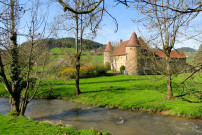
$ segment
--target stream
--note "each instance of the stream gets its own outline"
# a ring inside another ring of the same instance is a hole
[[[81,128],[87,129],[106,130],[115,135],[202,135],[202,120],[188,119],[184,118],[180,118],[144,112],[131,111],[127,110],[121,110],[112,108],[96,107],[92,106],[84,105],[63,100],[54,100],[34,99],[29,103],[26,111],[25,116],[32,119],[42,121],[49,121],[52,123],[57,123],[59,122],[63,124],[70,125],[77,129],[83,129]],[[0,114],[6,114],[10,111],[9,98],[0,98]]]

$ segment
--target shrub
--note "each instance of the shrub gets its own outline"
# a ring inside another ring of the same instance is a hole
[[[96,65],[95,69],[96,73],[100,75],[101,74],[105,74],[107,72],[107,68],[102,64],[98,64],[100,65]]]
[[[61,73],[63,77],[66,76],[72,78],[73,78],[76,72],[76,69],[74,68],[70,68],[72,67],[68,68],[62,71]]]
[[[88,74],[93,74],[94,72],[94,65],[92,64],[86,64],[80,67],[80,76],[86,77],[84,76]],[[62,71],[61,73],[64,78],[65,76],[71,78],[73,78],[74,77],[76,73],[76,69],[71,67],[69,68],[68,68]]]
[[[94,73],[95,67],[93,64],[86,64],[80,67],[80,71],[81,75],[92,74]]]
[[[80,67],[80,77],[87,77],[96,75],[105,74],[107,72],[107,68],[102,64],[96,65],[90,64],[86,64]],[[74,77],[76,73],[76,69],[71,67],[72,68],[68,68],[62,71],[61,73],[63,77],[74,78]]]
[[[125,69],[125,66],[123,64],[120,68],[120,72],[123,73]]]
[[[108,70],[111,70],[111,63],[110,62],[106,62],[105,64],[105,68]]]

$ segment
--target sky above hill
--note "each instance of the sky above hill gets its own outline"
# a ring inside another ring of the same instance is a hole
[[[95,40],[104,44],[107,44],[108,41],[120,41],[121,38],[124,41],[129,39],[132,33],[133,32],[134,32],[139,36],[143,37],[145,39],[149,38],[153,32],[149,33],[148,32],[144,26],[140,23],[134,23],[132,20],[141,18],[141,15],[137,10],[133,9],[127,8],[123,5],[121,5],[121,4],[115,7],[113,7],[113,5],[109,3],[109,11],[113,17],[117,19],[118,25],[118,30],[115,34],[115,31],[114,33],[115,25],[112,20],[113,19],[106,15],[103,21],[103,24],[105,24],[103,28],[96,38],[95,39]],[[176,43],[175,48],[186,47],[191,47],[197,50],[202,43],[196,40],[190,39],[186,36],[184,35],[180,35],[180,37],[178,37],[178,41]],[[202,13],[200,13],[192,22],[192,27],[188,28],[190,29],[186,31],[188,33],[184,33],[182,34],[191,35],[195,35],[194,31],[199,29],[202,34]],[[202,38],[202,36],[194,37],[201,40]],[[194,28],[193,26],[194,24]]]
[[[147,40],[151,35],[152,37],[152,32],[148,32],[144,26],[140,23],[135,23],[131,20],[136,19],[140,19],[141,15],[136,9],[126,8],[127,7],[121,4],[115,6],[116,2],[115,4],[112,0],[109,1],[106,1],[106,9],[107,7],[109,13],[117,20],[118,24],[118,31],[116,32],[115,33],[116,25],[113,20],[109,15],[105,15],[101,24],[101,29],[98,30],[96,38],[93,40],[103,44],[107,44],[108,41],[117,42],[121,41],[120,40],[120,39],[124,41],[129,39],[132,32],[136,33],[138,37],[140,36]],[[186,36],[180,35],[181,36],[177,38],[178,40],[176,43],[175,48],[186,47],[191,47],[197,50],[202,43],[196,40],[190,39],[188,40]],[[56,20],[52,19],[59,14],[63,14],[63,10],[61,6],[57,2],[53,2],[50,6],[48,15],[49,19],[49,22],[54,21]],[[194,31],[199,29],[202,34],[202,24],[201,26],[202,18],[202,13],[200,13],[193,21],[192,19],[192,24],[194,24],[194,27],[190,27],[188,31],[184,31],[187,32],[182,34],[194,35]],[[68,33],[61,33],[60,35],[61,39],[63,37],[74,37],[74,33],[70,32],[66,32]],[[20,38],[21,42],[22,42],[26,39]],[[201,36],[199,37],[194,37],[201,40]]]

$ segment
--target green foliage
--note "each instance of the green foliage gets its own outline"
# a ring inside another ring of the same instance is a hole
[[[68,48],[75,48],[75,38],[67,37],[68,38],[63,38],[57,39],[51,38],[47,39],[43,39],[43,41],[42,41],[45,46],[50,49],[55,48],[59,48],[63,47]],[[100,43],[85,39],[83,39],[83,49],[85,50],[89,50],[98,48],[104,45],[102,44],[100,44]],[[26,46],[27,44],[27,42],[26,42],[22,44],[22,46]]]
[[[10,111],[7,115],[8,116],[17,116],[19,114],[17,112],[13,110],[14,111]]]
[[[80,77],[83,78],[91,77],[93,76],[105,74],[107,72],[107,68],[102,64],[94,64],[90,63],[92,64],[88,63],[90,64],[85,64],[80,67]],[[66,69],[61,72],[61,73],[63,77],[74,78],[74,77],[76,73],[76,69],[74,68],[70,67]]]
[[[32,89],[33,89],[37,80],[36,78],[29,78],[28,82],[29,80],[29,88]],[[25,88],[26,88],[27,84],[27,82],[24,78],[20,83],[19,85],[19,89],[22,90]]]
[[[120,68],[120,72],[123,73],[125,69],[125,66],[123,64]]]
[[[70,126],[61,125],[61,124],[56,125],[52,125],[49,123],[34,121],[30,119],[28,119],[22,116],[17,117],[9,116],[5,116],[0,114],[0,134],[3,135],[25,135],[57,135],[55,134],[60,135],[68,134],[75,135],[100,135],[99,133],[92,130],[87,130],[83,129],[81,130],[77,130],[73,128]],[[109,133],[105,131],[99,131],[104,135],[109,135]]]
[[[95,70],[98,75],[103,74],[105,74],[106,73],[108,69],[102,64],[98,64],[95,66]]]
[[[19,90],[21,90],[27,87],[25,86],[27,85],[26,82],[26,80],[21,80],[19,86]]]
[[[196,52],[196,50],[192,48],[188,47],[182,47],[175,50],[177,50],[187,52]]]
[[[86,64],[80,67],[80,76],[83,77],[87,76],[88,75],[94,74],[95,70],[94,72],[95,68],[96,67],[92,64]],[[76,69],[71,67],[70,67],[66,69],[61,72],[62,76],[65,77],[74,78],[74,77],[76,73]]]
[[[111,63],[109,62],[105,62],[105,66],[107,70],[111,70]]]

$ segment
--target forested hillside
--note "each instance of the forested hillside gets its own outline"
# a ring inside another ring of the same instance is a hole
[[[52,38],[44,39],[42,40],[46,47],[50,49],[55,48],[65,47],[68,48],[75,48],[75,38],[67,37],[68,38],[64,38],[56,39]],[[85,39],[83,41],[83,50],[89,50],[96,49],[103,46],[103,44],[89,40]],[[27,44],[27,42],[26,42],[22,44],[22,46]]]
[[[188,47],[182,47],[175,50],[178,50],[186,52],[196,52],[196,50],[192,48]]]

